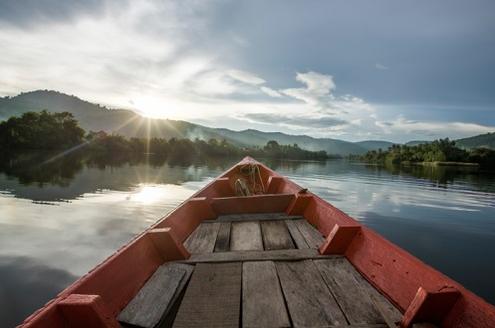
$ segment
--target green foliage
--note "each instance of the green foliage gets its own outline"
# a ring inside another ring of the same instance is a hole
[[[456,146],[456,142],[447,138],[433,141],[434,142],[419,144],[414,146],[404,145],[394,145],[386,151],[379,150],[377,151],[370,151],[361,157],[361,159],[368,162],[390,164],[399,164],[409,162],[415,163],[422,162],[472,162],[477,163],[483,166],[495,165],[495,151],[487,148],[475,148],[468,151],[460,148]]]
[[[323,151],[315,152],[301,149],[297,144],[289,145],[279,145],[277,141],[270,141],[262,148],[256,146],[244,148],[239,147],[229,143],[224,139],[219,141],[213,138],[207,141],[199,139],[194,140],[173,138],[168,140],[160,138],[134,138],[128,139],[120,135],[110,135],[102,131],[98,132],[89,132],[84,139],[85,131],[79,127],[78,123],[70,113],[50,113],[44,111],[40,112],[28,112],[19,117],[13,117],[4,122],[0,123],[0,147],[10,150],[34,149],[38,150],[55,149],[64,150],[78,146],[95,158],[101,159],[108,156],[116,160],[127,160],[148,154],[152,154],[158,157],[179,161],[202,157],[227,157],[249,155],[261,158],[321,160],[328,158],[327,152]]]
[[[12,117],[6,121],[0,122],[0,146],[6,150],[33,149],[66,149],[77,145],[83,142],[84,130],[80,128],[77,122],[74,118],[71,113],[66,112],[56,113],[49,113],[45,110],[40,112],[28,112],[19,117]]]
[[[236,157],[248,155],[260,158],[289,159],[322,160],[329,158],[325,151],[314,152],[301,149],[297,144],[291,145],[280,145],[275,141],[268,142],[266,146],[262,148],[257,147],[241,148],[233,145],[224,140],[211,139],[207,141],[199,139],[192,140],[172,138],[169,140],[154,138],[149,140],[145,139],[133,138],[129,140],[117,135],[107,135],[104,133],[97,133],[91,132],[88,136],[89,145],[88,148],[94,154],[118,156],[120,157],[137,156],[148,153],[158,157],[167,157],[173,161],[188,160],[200,157]]]
[[[493,133],[488,133],[466,138],[456,140],[456,143],[459,147],[467,149],[478,148],[486,148],[495,149],[495,132],[491,132]]]

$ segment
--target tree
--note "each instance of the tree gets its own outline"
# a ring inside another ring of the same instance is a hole
[[[45,110],[40,112],[29,112],[25,113],[20,117],[12,117],[5,121],[0,123],[0,145],[4,148],[12,150],[19,149],[64,149],[72,147],[83,142],[84,130],[80,128],[77,122],[71,113],[66,112],[58,113],[50,113]]]

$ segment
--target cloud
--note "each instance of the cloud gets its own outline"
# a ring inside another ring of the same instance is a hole
[[[0,2],[0,24],[6,24],[28,28],[40,23],[48,23],[69,21],[73,19],[77,16],[90,14],[95,15],[104,9],[104,1],[98,0],[66,0],[62,1],[56,0],[4,0]]]
[[[227,72],[228,75],[234,79],[247,84],[256,85],[262,84],[266,82],[265,80],[249,72],[244,71],[232,69]]]
[[[332,92],[336,87],[332,76],[326,75],[311,71],[304,73],[296,73],[296,80],[304,84],[305,88],[292,88],[279,90],[281,93],[299,100],[301,100],[311,105],[323,105],[327,99],[326,98],[330,97]]]
[[[189,120],[210,120],[213,127],[232,127],[235,120],[237,129],[252,127],[289,132],[295,131],[322,137],[341,137],[345,139],[385,138],[392,139],[455,136],[480,133],[491,129],[491,118],[484,120],[469,112],[473,107],[467,106],[462,115],[460,109],[418,112],[410,102],[408,108],[396,106],[388,98],[401,83],[404,77],[426,76],[413,65],[413,74],[392,78],[399,70],[389,70],[386,75],[377,71],[400,65],[388,57],[387,64],[377,63],[370,68],[368,52],[353,48],[351,57],[347,47],[316,45],[314,49],[320,58],[307,56],[293,37],[312,24],[294,25],[292,19],[275,24],[269,19],[258,20],[261,25],[246,24],[246,19],[259,18],[260,10],[239,10],[232,14],[239,5],[222,1],[194,0],[173,1],[59,0],[0,0],[0,95],[11,95],[35,89],[54,89],[109,106],[129,108],[142,112],[153,112],[153,116]],[[415,117],[426,117],[439,119],[449,117],[454,121],[477,121],[487,126],[472,123],[408,121]],[[415,90],[426,87],[431,95],[443,87],[437,81],[434,89],[428,83],[414,84]],[[346,67],[365,67],[369,70],[348,75]],[[327,71],[322,63],[339,64],[339,71]],[[286,79],[285,72],[309,66],[308,71],[300,71]],[[463,85],[456,75],[438,74]],[[486,91],[490,83],[484,83],[475,89],[489,95]],[[409,86],[402,89],[407,96],[412,95]],[[291,10],[287,15],[297,17],[298,10]],[[352,95],[342,94],[339,90],[352,90]],[[250,2],[247,9],[252,9],[259,5]],[[411,31],[417,32],[417,24],[411,24]],[[381,106],[380,93],[387,98]],[[262,13],[270,16],[272,8]],[[431,69],[428,61],[420,63]],[[282,43],[275,46],[274,38]],[[338,20],[332,20],[332,24],[340,24]],[[400,41],[405,37],[399,32]],[[421,42],[421,54],[425,50]]]
[[[261,86],[263,87],[260,87],[260,90],[267,95],[271,97],[278,98],[282,97],[282,94],[275,90],[265,86]]]
[[[400,133],[409,137],[416,137],[427,136],[431,139],[442,138],[448,136],[452,138],[461,138],[495,131],[495,126],[490,126],[473,123],[459,122],[420,121],[407,119],[400,115],[398,118],[392,121],[378,121],[377,125],[383,128],[384,133],[389,134]]]
[[[326,116],[313,117],[301,116],[291,116],[273,113],[253,113],[244,115],[244,118],[258,123],[267,124],[286,125],[298,128],[319,128],[317,129],[325,128],[329,128],[348,124],[348,122],[334,117]]]
[[[375,66],[376,69],[383,70],[387,70],[390,68],[382,64],[378,63],[376,63]]]

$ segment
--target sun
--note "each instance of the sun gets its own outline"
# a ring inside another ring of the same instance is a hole
[[[143,97],[139,97],[132,100],[136,112],[137,112],[143,116],[149,118],[169,118],[170,114],[169,109],[170,104],[156,97],[145,96]]]

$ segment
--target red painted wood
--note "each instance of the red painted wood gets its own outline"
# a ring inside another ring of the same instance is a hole
[[[57,306],[67,326],[73,328],[85,328],[89,327],[96,328],[120,328],[120,325],[110,311],[106,307],[101,298],[97,295],[87,295],[71,294],[65,299],[59,302]]]
[[[430,292],[420,286],[414,298],[405,312],[401,324],[401,328],[410,328],[413,323],[424,322],[432,323],[438,325],[442,324],[445,318],[452,309],[459,298],[460,294],[458,290],[449,288],[440,291]]]
[[[267,183],[268,185],[266,192],[266,193],[271,194],[278,193],[278,192],[282,187],[283,189],[283,184],[285,184],[286,178],[279,176],[270,176],[268,179]]]
[[[286,180],[277,187],[279,195],[267,195],[239,198],[217,198],[230,192],[226,187],[226,179],[213,181],[176,209],[115,253],[101,264],[66,289],[41,309],[26,319],[21,327],[52,327],[57,328],[66,326],[57,305],[71,294],[99,295],[111,314],[115,316],[132,298],[156,269],[164,260],[151,238],[144,236],[152,228],[171,228],[178,243],[184,241],[189,235],[203,220],[215,218],[218,213],[245,213],[285,211],[295,196],[302,188],[290,180]],[[495,308],[456,282],[430,267],[397,246],[388,241],[313,194],[308,192],[309,200],[304,209],[303,215],[308,221],[317,226],[323,235],[328,236],[337,223],[340,226],[361,226],[344,253],[349,260],[368,280],[394,303],[402,309],[407,309],[416,296],[418,288],[422,287],[429,291],[441,291],[448,287],[459,290],[459,298],[442,322],[440,327],[465,328],[495,328]],[[222,174],[220,178],[228,178],[229,184],[239,171],[238,165],[250,163],[258,164],[264,185],[268,187],[268,180],[271,176],[282,177],[263,165],[246,156],[245,159]]]
[[[238,197],[216,198],[212,199],[211,205],[215,212],[219,214],[257,213],[280,212],[284,212],[290,203],[295,197],[293,194],[274,194],[272,195],[258,195],[243,197]]]
[[[340,226],[335,223],[334,227],[327,237],[324,244],[320,246],[319,250],[321,254],[344,254],[347,249],[355,236],[361,230],[361,226],[357,225],[345,226]]]
[[[295,198],[288,207],[286,211],[288,215],[302,215],[309,204],[312,200],[313,196],[310,194],[303,193],[305,194],[298,193]]]
[[[182,260],[188,259],[190,257],[190,253],[186,249],[183,244],[173,233],[172,228],[168,227],[169,228],[156,228],[148,231],[147,235],[151,240],[158,252],[165,262],[167,261]]]
[[[162,228],[169,227],[173,228],[174,234],[179,241],[183,242],[196,228],[203,220],[216,218],[217,214],[213,210],[209,200],[205,197],[197,197],[189,199],[178,208],[171,213],[164,219],[163,218],[160,222],[153,226],[153,228]]]
[[[210,186],[199,193],[194,197],[205,197],[209,198],[220,197],[228,197],[235,196],[234,187],[234,181],[228,177],[224,177],[220,178],[217,178],[209,185]]]

